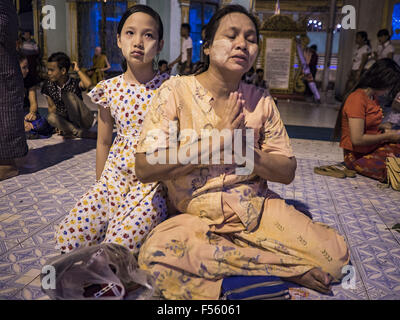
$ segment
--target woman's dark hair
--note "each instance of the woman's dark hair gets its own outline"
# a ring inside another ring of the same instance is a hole
[[[20,52],[18,52],[18,62],[21,63],[25,60],[27,59],[27,57],[24,53]]]
[[[393,100],[398,92],[400,91],[400,66],[396,62],[391,59],[386,58],[379,60],[368,70],[362,75],[359,81],[355,87],[347,94],[341,107],[337,118],[334,133],[334,139],[337,139],[341,137],[342,113],[346,101],[350,94],[359,89],[365,89],[370,88],[374,90],[381,90],[390,89],[389,98]]]
[[[378,38],[384,36],[390,37],[389,38],[390,40],[391,36],[388,30],[387,29],[383,29],[378,31],[377,36]]]
[[[360,36],[368,46],[371,46],[370,39],[369,41],[367,32],[363,31],[358,31],[360,32],[357,32],[356,36]]]
[[[164,40],[163,39],[164,29],[162,21],[160,15],[154,10],[151,7],[144,5],[137,4],[127,9],[119,22],[117,29],[117,34],[120,36],[124,25],[126,21],[132,14],[140,12],[150,15],[156,22],[158,26],[158,41]],[[127,70],[127,63],[125,59],[123,59],[122,66],[122,70],[123,68],[124,72]]]
[[[67,72],[69,71],[71,64],[70,58],[63,52],[55,52],[57,53],[53,53],[48,59],[48,62],[57,62],[57,65],[60,70],[64,68],[65,68]]]
[[[209,22],[206,27],[205,31],[204,48],[208,48],[212,45],[215,36],[220,24],[220,22],[224,16],[233,13],[241,13],[245,15],[252,21],[254,25],[256,30],[257,40],[257,44],[259,44],[259,27],[258,20],[251,14],[241,5],[228,5],[221,8],[214,14]],[[203,72],[207,70],[209,66],[209,58],[207,55],[205,65],[203,69]]]

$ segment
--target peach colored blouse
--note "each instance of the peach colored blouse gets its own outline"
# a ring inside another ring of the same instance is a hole
[[[196,169],[186,175],[163,182],[167,185],[170,200],[178,211],[199,216],[207,221],[210,225],[219,224],[224,221],[223,202],[225,200],[238,216],[248,232],[255,228],[263,207],[264,201],[270,193],[268,189],[267,182],[254,174],[243,176],[235,174],[236,165],[199,165]],[[137,153],[142,153],[158,151],[168,148],[170,140],[170,122],[176,123],[178,132],[188,129],[193,129],[200,138],[202,129],[213,129],[220,119],[216,114],[211,104],[213,98],[194,76],[173,77],[162,85],[153,100],[143,125],[142,131],[138,146]],[[255,132],[255,147],[267,153],[293,157],[293,153],[288,135],[272,97],[268,95],[267,91],[241,82],[238,91],[242,93],[246,102],[244,108],[245,119],[247,128],[253,128]],[[158,139],[157,130],[161,130],[168,139]],[[181,147],[190,141],[179,142]]]

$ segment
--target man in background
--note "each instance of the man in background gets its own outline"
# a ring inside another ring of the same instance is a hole
[[[14,6],[12,0],[1,0],[0,5],[0,102],[0,181],[13,177],[19,174],[15,159],[25,156],[28,152],[28,148],[24,128],[24,83],[17,56],[16,45],[18,34],[18,17]]]

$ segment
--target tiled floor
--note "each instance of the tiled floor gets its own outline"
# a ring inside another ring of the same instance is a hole
[[[293,147],[298,160],[297,177],[289,187],[271,182],[271,188],[300,210],[307,211],[317,220],[336,228],[346,239],[350,246],[352,264],[354,268],[355,284],[353,288],[345,289],[341,284],[333,287],[334,296],[324,296],[310,290],[299,288],[292,289],[293,299],[400,299],[400,234],[390,229],[394,224],[400,223],[400,193],[387,189],[380,189],[375,181],[359,176],[353,179],[338,179],[316,175],[312,172],[315,166],[340,162],[343,158],[341,150],[336,143],[306,140],[292,140]],[[53,231],[55,225],[64,217],[75,202],[89,187],[95,181],[95,142],[90,140],[64,140],[56,135],[46,140],[29,140],[30,152],[27,158],[19,162],[22,167],[22,175],[0,183],[0,299],[48,299],[40,290],[39,275],[48,258],[58,254],[54,249]],[[283,120],[286,124],[328,127],[333,127],[336,106],[324,106],[316,107],[305,104],[292,104],[286,102],[279,105]]]

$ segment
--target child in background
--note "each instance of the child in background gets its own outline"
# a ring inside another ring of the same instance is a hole
[[[265,89],[267,89],[267,85],[265,80],[264,79],[264,70],[262,69],[257,69],[256,72],[257,77],[256,78],[254,82],[254,84],[258,87]]]
[[[161,74],[166,73],[170,74],[171,70],[170,69],[167,61],[165,60],[160,60],[158,64],[159,70],[159,71]]]
[[[153,69],[153,61],[155,56],[160,53],[163,47],[163,26],[160,16],[150,7],[143,5],[135,5],[126,11],[118,25],[117,42],[126,60],[127,69],[125,73],[114,78],[99,82],[89,94],[93,102],[99,105],[98,130],[98,137],[96,155],[96,182],[78,202],[59,226],[56,232],[56,248],[65,253],[79,247],[90,246],[104,242],[120,244],[128,248],[133,254],[137,254],[142,243],[150,230],[164,219],[167,213],[164,187],[158,183],[142,184],[135,175],[135,153],[142,125],[149,106],[158,87],[169,77],[167,73],[161,74]],[[114,122],[117,128],[117,136],[112,144]]]
[[[181,53],[178,58],[173,61],[170,65],[171,70],[178,62],[178,75],[187,75],[191,73],[192,67],[192,60],[193,42],[190,36],[191,28],[189,24],[183,23],[181,26]]]

